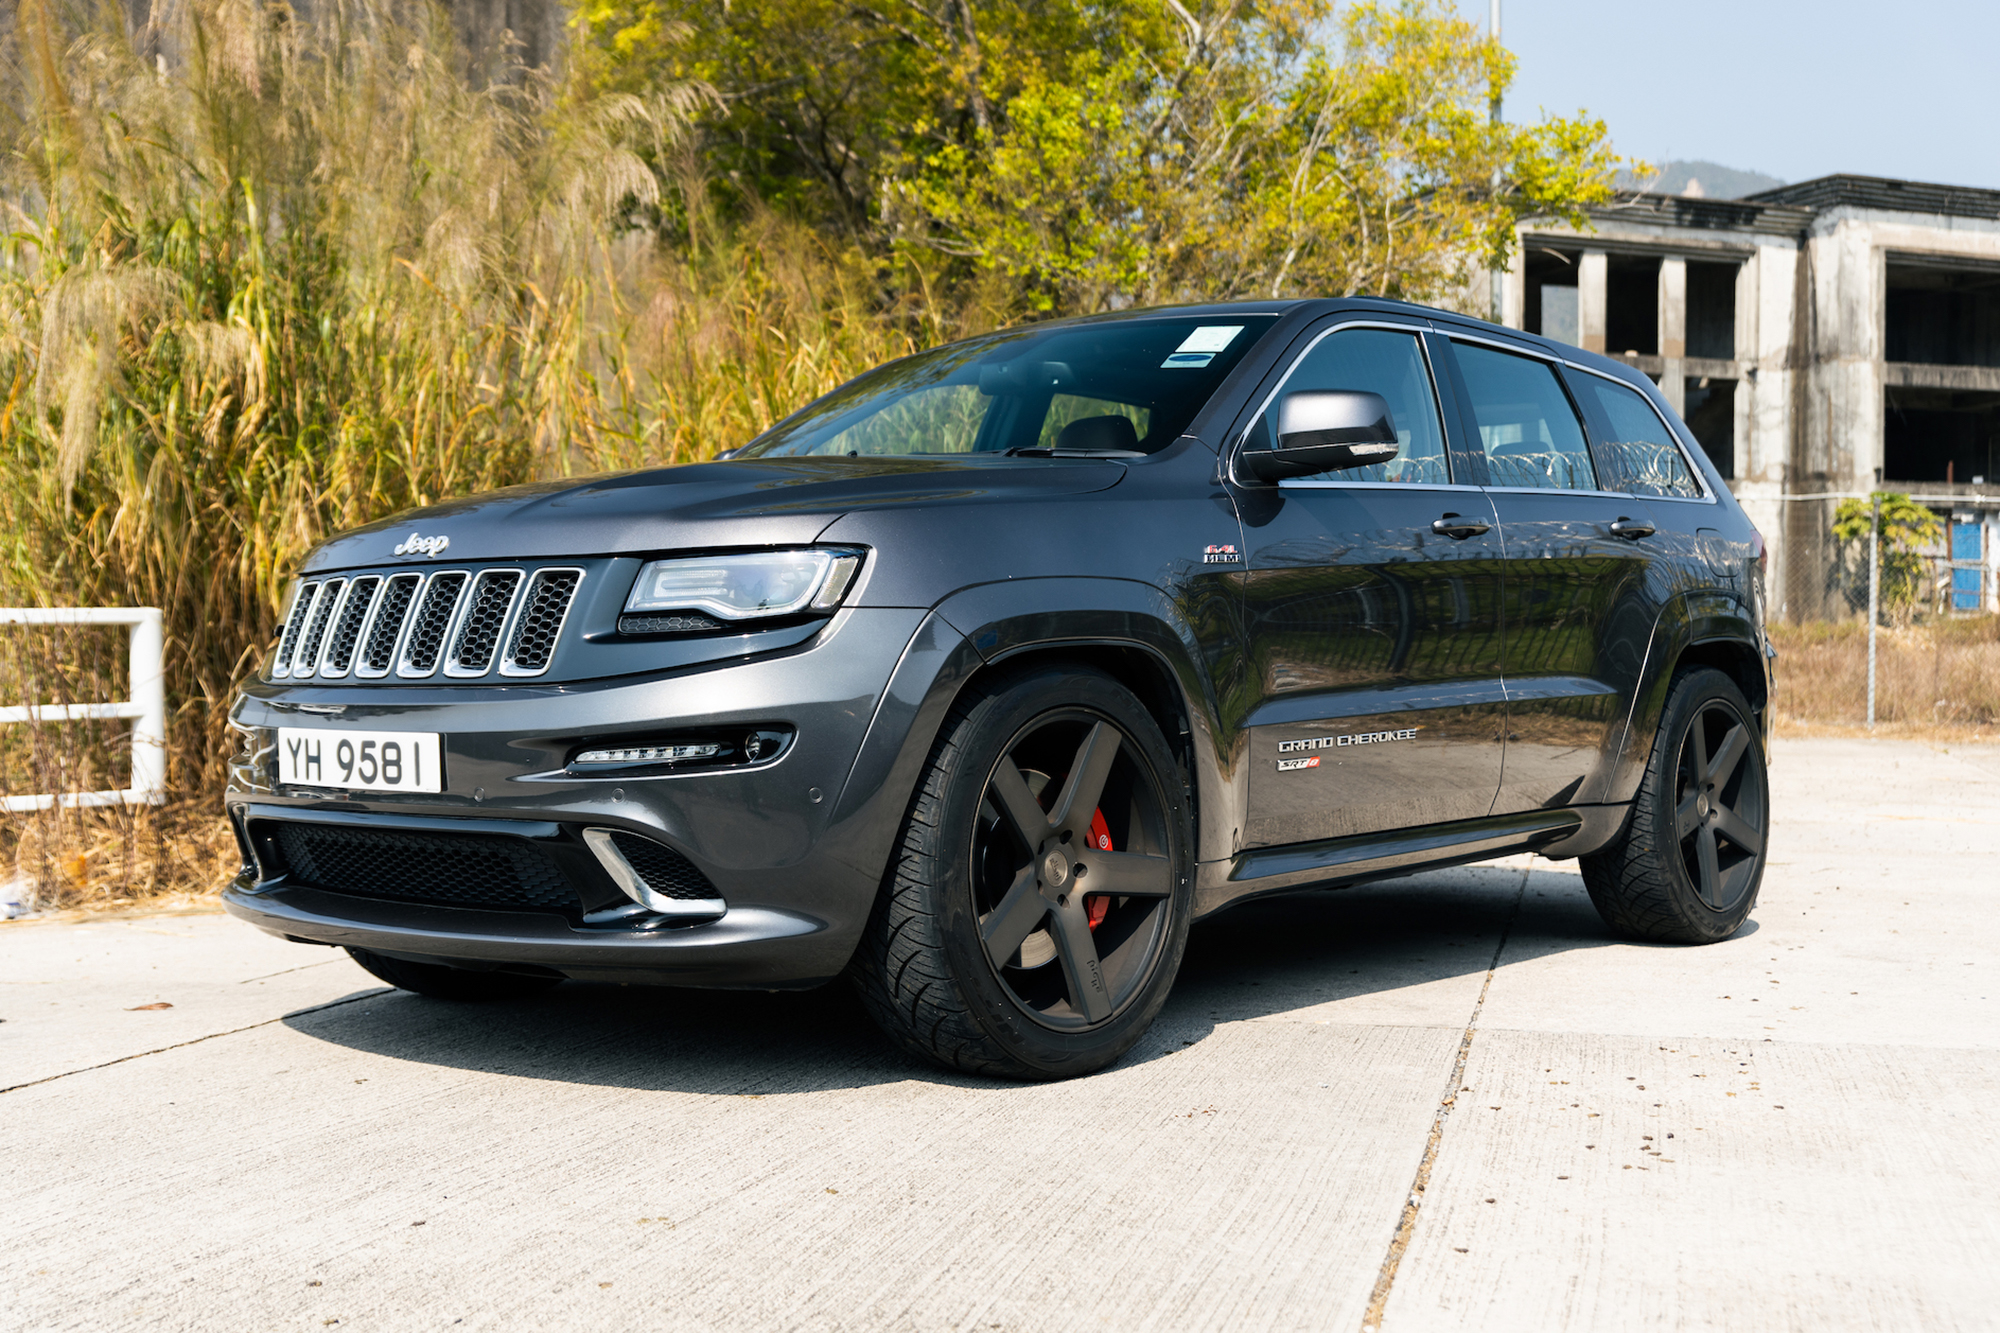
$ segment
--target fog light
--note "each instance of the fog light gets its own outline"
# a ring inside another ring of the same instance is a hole
[[[723,750],[720,743],[692,744],[636,747],[585,751],[574,758],[572,764],[637,764],[682,762],[715,758]]]

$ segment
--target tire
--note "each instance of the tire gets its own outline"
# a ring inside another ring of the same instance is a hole
[[[477,970],[409,960],[349,946],[346,951],[362,968],[393,987],[429,997],[457,1001],[490,1001],[523,997],[548,989],[563,978],[489,970]]]
[[[1115,1062],[1143,1036],[1166,999],[1183,954],[1192,905],[1193,833],[1183,772],[1150,715],[1134,694],[1107,676],[1083,666],[1052,665],[1012,672],[971,691],[953,707],[930,754],[850,974],[873,1018],[903,1050],[956,1071],[1025,1080],[1054,1080],[1095,1072]],[[1107,883],[1127,892],[1092,893]]]
[[[1627,938],[1653,942],[1699,944],[1729,939],[1742,925],[1755,905],[1767,854],[1771,806],[1762,737],[1749,704],[1733,680],[1713,668],[1694,668],[1678,673],[1671,683],[1652,751],[1623,838],[1604,851],[1581,858],[1582,875],[1593,903],[1610,928]]]

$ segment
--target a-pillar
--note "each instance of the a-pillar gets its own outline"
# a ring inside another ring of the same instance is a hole
[[[1601,353],[1605,351],[1607,338],[1607,283],[1608,263],[1606,251],[1586,249],[1581,256],[1578,267],[1578,332],[1581,346],[1587,350]]]
[[[1683,362],[1686,355],[1686,260],[1667,256],[1661,260],[1658,278],[1658,309],[1657,339],[1659,354],[1664,362],[1659,385],[1663,395],[1676,413],[1684,412],[1684,385]]]

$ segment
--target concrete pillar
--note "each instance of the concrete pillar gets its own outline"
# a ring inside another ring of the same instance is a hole
[[[1658,276],[1657,343],[1664,365],[1660,386],[1663,395],[1678,414],[1684,411],[1684,379],[1682,363],[1686,355],[1686,260],[1676,257],[1662,258]]]
[[[1519,243],[1519,234],[1512,256],[1510,268],[1504,278],[1503,297],[1503,323],[1509,328],[1520,329],[1525,328],[1525,301],[1526,285],[1525,246]]]
[[[1578,268],[1578,317],[1580,345],[1587,350],[1602,353],[1606,350],[1607,326],[1607,288],[1608,260],[1606,252],[1599,250],[1585,250],[1581,256]]]

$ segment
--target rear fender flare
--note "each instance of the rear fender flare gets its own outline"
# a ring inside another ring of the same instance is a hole
[[[1761,663],[1760,636],[1754,615],[1742,601],[1723,592],[1684,592],[1666,603],[1655,622],[1605,801],[1626,803],[1634,799],[1655,739],[1669,686],[1677,669],[1691,657],[1742,655],[1747,660]],[[1754,707],[1768,713],[1768,702],[1745,685]]]

